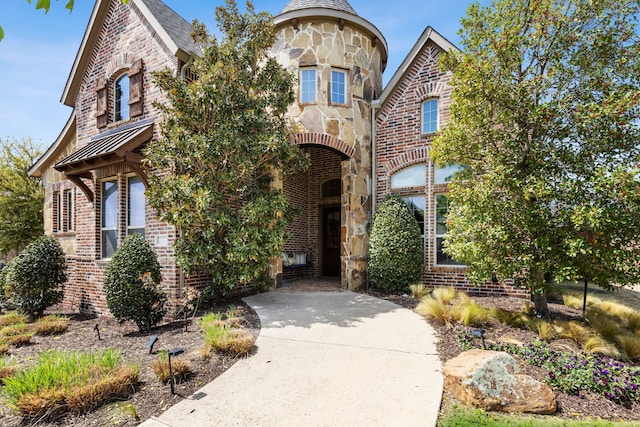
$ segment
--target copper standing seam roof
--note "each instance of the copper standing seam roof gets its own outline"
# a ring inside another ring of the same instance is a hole
[[[118,157],[124,157],[126,151],[130,151],[136,148],[144,142],[151,138],[153,131],[153,119],[145,119],[128,125],[104,132],[92,138],[88,144],[59,162],[54,166],[57,170],[62,171],[76,164],[82,163],[86,163],[99,158],[114,154]]]

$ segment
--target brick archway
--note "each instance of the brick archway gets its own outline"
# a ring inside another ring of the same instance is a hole
[[[325,146],[334,149],[350,158],[355,154],[355,147],[350,146],[343,141],[339,139],[326,134],[314,133],[299,133],[292,136],[292,142],[297,145],[304,145],[309,144]]]

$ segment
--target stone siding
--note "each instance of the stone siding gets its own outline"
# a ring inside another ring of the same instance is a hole
[[[278,26],[277,40],[272,52],[278,62],[297,77],[302,67],[313,67],[316,71],[316,102],[302,104],[298,102],[291,105],[287,114],[293,124],[294,142],[302,146],[315,145],[338,151],[346,156],[339,163],[343,189],[341,200],[337,203],[342,205],[342,230],[341,267],[342,287],[355,290],[366,285],[366,264],[368,247],[367,230],[371,212],[371,101],[382,92],[383,49],[375,44],[374,36],[347,22],[339,23],[335,19],[303,19],[295,25],[288,23]],[[346,103],[339,105],[332,104],[330,98],[331,70],[343,71],[347,74]],[[292,236],[317,235],[319,224],[309,219],[295,219]],[[309,245],[313,246],[316,254],[322,251],[319,241],[307,238]],[[312,213],[307,212],[308,218],[318,214],[318,209],[314,207]],[[317,206],[317,199],[309,199],[309,206]],[[294,229],[305,226],[307,231]],[[285,182],[296,178],[284,177]],[[294,240],[289,245],[300,244]],[[313,274],[318,274],[316,266]],[[299,96],[297,85],[295,89]]]

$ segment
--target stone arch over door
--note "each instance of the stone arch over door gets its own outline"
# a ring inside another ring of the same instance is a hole
[[[284,177],[284,192],[300,201],[301,193],[294,188],[301,182],[306,182],[317,191],[317,196],[313,196],[309,193],[307,214],[308,240],[314,248],[308,252],[315,252],[313,258],[316,262],[312,272],[321,276],[326,269],[322,263],[326,256],[319,256],[328,240],[320,237],[323,215],[331,209],[337,208],[340,215],[339,246],[339,274],[342,288],[353,290],[364,288],[367,284],[368,238],[367,232],[371,209],[371,172],[369,159],[365,154],[341,140],[326,134],[318,133],[300,133],[292,136],[293,143],[311,154],[312,167],[308,177],[290,177],[290,182]],[[332,175],[324,178],[339,178],[341,185],[340,194],[329,198],[320,197],[320,188],[323,181],[314,182],[327,173],[330,168]],[[284,249],[294,248],[293,242],[287,242]],[[305,222],[299,217],[294,222],[300,226]],[[327,156],[333,159],[330,163],[323,163]],[[364,159],[359,158],[364,154]]]
[[[293,135],[292,140],[295,145],[308,145],[308,144],[324,146],[338,151],[349,158],[353,157],[355,153],[355,148],[351,146],[339,139],[326,134],[314,133],[299,133]]]

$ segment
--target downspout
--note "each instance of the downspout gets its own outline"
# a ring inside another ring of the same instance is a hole
[[[376,112],[380,107],[380,100],[373,100],[371,104],[371,148],[372,152],[371,156],[372,174],[372,179],[371,183],[372,187],[372,216],[376,213],[377,197],[377,166],[376,162],[377,158],[376,153]]]
[[[376,111],[380,106],[379,100],[373,100],[371,104],[371,168],[372,172],[371,181],[371,199],[372,203],[371,214],[371,221],[376,210],[377,196],[377,186],[376,143]],[[367,273],[367,290],[370,286],[370,277]]]
[[[184,81],[186,74],[187,69],[190,67],[193,62],[193,55],[189,55],[189,60],[181,67],[180,72],[180,79]]]
[[[178,266],[179,276],[179,290],[180,296],[181,298],[184,291],[185,293],[185,288],[184,281],[185,283],[184,270],[182,266]],[[193,62],[193,55],[191,54],[188,61],[181,67],[180,72],[180,79],[184,82],[186,74],[188,68],[190,67]],[[179,238],[182,238],[183,234],[182,228],[179,231]]]

